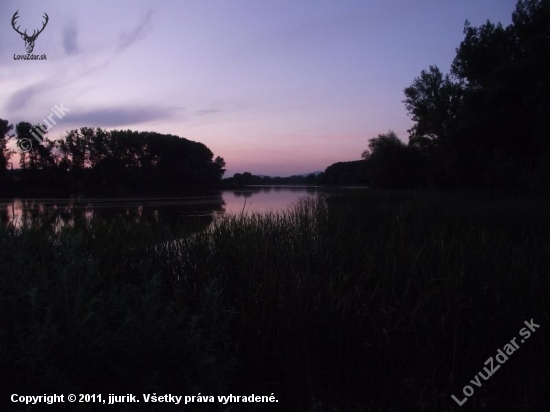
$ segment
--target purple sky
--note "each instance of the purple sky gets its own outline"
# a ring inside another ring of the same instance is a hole
[[[320,170],[337,161],[358,160],[371,138],[392,128],[402,140],[408,141],[407,129],[412,125],[403,105],[403,91],[422,70],[434,63],[447,73],[462,38],[465,19],[477,27],[487,20],[509,24],[517,0],[469,0],[451,1],[429,0],[164,0],[160,2],[120,0],[38,1],[0,0],[0,116],[14,124],[22,120],[37,123],[50,114],[52,106],[63,103],[71,111],[50,130],[50,139],[64,136],[66,130],[84,126],[139,130],[174,134],[203,143],[227,161],[227,177],[242,171],[283,176]],[[30,32],[41,27],[43,12],[49,13],[49,24],[36,41],[34,54],[47,54],[47,61],[14,61],[14,54],[25,54],[24,42],[11,26],[11,18],[17,9],[19,13],[18,25]]]

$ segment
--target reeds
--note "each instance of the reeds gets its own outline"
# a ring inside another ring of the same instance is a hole
[[[501,369],[482,386],[468,402],[467,407],[478,411],[509,407],[540,408],[550,376],[548,295],[550,291],[550,218],[545,200],[508,200],[459,194],[387,192],[369,192],[330,198],[304,199],[286,213],[246,214],[217,218],[207,230],[188,235],[188,231],[151,225],[99,223],[63,229],[57,233],[33,227],[0,230],[0,320],[1,366],[3,392],[158,393],[188,394],[275,394],[279,401],[274,410],[385,410],[450,410],[458,406],[453,400],[493,353],[517,335],[525,320],[533,319],[542,326]],[[236,405],[233,410],[268,410],[269,405]],[[212,404],[210,410],[223,410],[222,405]]]

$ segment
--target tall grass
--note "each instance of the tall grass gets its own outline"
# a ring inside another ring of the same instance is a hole
[[[210,410],[266,410],[313,411],[435,411],[459,409],[451,394],[462,400],[462,389],[484,366],[484,362],[517,335],[525,320],[532,319],[542,327],[467,401],[468,410],[542,410],[550,377],[548,294],[550,290],[550,219],[547,200],[502,199],[460,194],[385,192],[369,192],[330,198],[304,199],[286,213],[246,214],[217,218],[207,230],[175,239],[174,229],[103,223],[64,229],[57,233],[34,227],[0,230],[0,347],[1,384],[5,393],[119,393],[227,394],[275,394],[280,402],[273,405],[209,405]]]

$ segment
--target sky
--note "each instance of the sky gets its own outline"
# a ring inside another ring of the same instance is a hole
[[[435,64],[447,73],[462,39],[465,20],[477,27],[489,20],[509,25],[516,0],[170,0],[157,1],[113,0],[0,0],[0,117],[15,125],[19,122],[42,123],[56,105],[69,109],[49,132],[49,139],[63,138],[67,130],[84,127],[149,131],[176,135],[203,143],[226,161],[226,177],[246,171],[256,174],[283,176],[321,171],[334,162],[358,160],[372,138],[393,129],[405,143],[412,123],[405,110],[403,89],[411,84],[423,69]],[[10,24],[15,11],[19,11],[16,25],[29,34],[42,27],[44,13],[48,13],[48,24],[36,40],[33,54],[47,56],[47,60],[15,60],[13,56],[26,54],[24,41]],[[12,159],[17,167],[18,155]]]

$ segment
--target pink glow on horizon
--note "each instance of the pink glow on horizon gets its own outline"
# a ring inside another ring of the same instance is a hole
[[[225,158],[228,178],[238,172],[284,176],[322,170],[336,162],[358,160],[372,138],[391,129],[406,143],[412,123],[403,104],[403,91],[428,65],[436,65],[448,72],[457,47],[463,39],[463,25],[467,18],[475,27],[489,20],[508,25],[517,0],[495,0],[455,2],[420,2],[413,4],[408,0],[381,1],[285,0],[271,1],[244,0],[234,1],[175,0],[137,2],[129,0],[84,0],[77,2],[50,0],[46,7],[52,22],[36,42],[35,54],[47,53],[48,61],[14,61],[11,56],[22,49],[22,40],[8,24],[1,26],[0,80],[3,92],[0,96],[0,117],[15,125],[21,121],[36,123],[49,114],[53,105],[62,102],[71,109],[50,134],[50,139],[57,139],[71,129],[85,127],[147,131],[176,135],[206,144],[215,155]],[[22,23],[31,25],[42,16],[35,6],[11,0],[1,0],[0,15],[12,15],[19,8]],[[17,153],[11,160],[18,168],[19,158]]]

